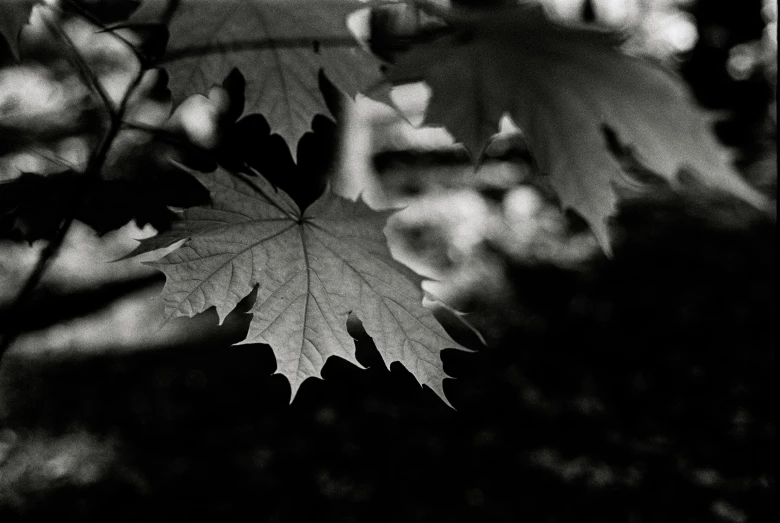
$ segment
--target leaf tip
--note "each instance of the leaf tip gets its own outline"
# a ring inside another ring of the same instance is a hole
[[[452,404],[447,397],[444,391],[443,387],[444,379],[437,383],[435,387],[428,383],[423,384],[432,390],[439,398],[442,402],[454,411],[458,411]],[[446,378],[453,379],[449,376],[446,376]]]
[[[290,377],[279,371],[278,371],[273,374],[278,374],[284,376],[287,380],[290,386],[291,391],[290,394],[289,405],[293,405],[292,404],[296,397],[304,380],[297,380],[293,381]]]

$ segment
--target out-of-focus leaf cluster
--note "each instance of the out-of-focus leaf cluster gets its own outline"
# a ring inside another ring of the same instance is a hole
[[[161,26],[105,25],[104,21],[116,22],[126,17],[139,2],[104,3],[63,1],[37,5],[31,11],[29,21],[18,34],[19,60],[15,58],[10,43],[0,35],[0,179],[0,238],[31,241],[52,237],[66,218],[75,217],[102,233],[118,228],[133,219],[141,226],[149,223],[159,230],[167,228],[174,215],[170,207],[184,207],[208,201],[208,194],[199,184],[171,164],[171,159],[198,169],[214,168],[213,152],[221,140],[221,128],[235,119],[243,107],[243,79],[238,72],[231,73],[222,86],[214,86],[207,95],[192,95],[174,109],[164,70],[148,69],[149,57],[161,55],[165,45],[165,29]]]

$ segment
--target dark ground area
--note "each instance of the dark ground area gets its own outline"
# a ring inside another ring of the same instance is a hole
[[[369,343],[362,343],[357,356],[372,369],[361,371],[339,360],[327,363],[324,381],[306,381],[292,406],[287,406],[288,386],[281,376],[268,377],[275,367],[269,347],[202,346],[44,363],[8,356],[0,376],[4,426],[27,438],[89,434],[89,446],[108,452],[97,483],[80,466],[101,460],[85,455],[65,464],[50,459],[41,469],[19,474],[17,503],[2,508],[2,521],[62,520],[107,521],[237,520],[249,517],[257,521],[498,521],[765,521],[775,509],[776,405],[776,226],[757,223],[748,230],[728,230],[684,213],[670,202],[651,204],[623,213],[624,239],[612,261],[598,261],[583,272],[506,264],[516,301],[478,308],[471,318],[479,328],[499,323],[503,332],[475,355],[445,350],[446,370],[457,379],[445,386],[457,412],[450,409],[400,368],[388,373]]]

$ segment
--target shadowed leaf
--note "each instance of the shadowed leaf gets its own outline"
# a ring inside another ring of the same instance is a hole
[[[246,113],[261,113],[268,119],[272,132],[282,136],[294,152],[301,135],[310,130],[314,114],[329,114],[327,105],[318,87],[318,74],[321,68],[338,88],[350,96],[378,82],[380,77],[380,62],[363,49],[347,27],[346,18],[352,12],[367,5],[357,0],[231,0],[208,2],[197,0],[180,0],[169,26],[171,44],[163,61],[172,78],[171,87],[175,99],[180,100],[186,95],[207,90],[217,78],[224,78],[233,68],[239,68],[246,77]],[[146,4],[159,4],[164,0],[146,0]]]
[[[608,218],[615,212],[616,200],[613,184],[625,177],[621,167],[610,151],[603,130],[606,125],[645,167],[676,185],[679,172],[684,169],[696,170],[706,184],[764,209],[770,206],[765,198],[743,181],[731,166],[729,155],[710,133],[710,121],[696,105],[682,82],[671,72],[658,65],[624,54],[617,49],[618,35],[555,24],[547,19],[541,8],[526,5],[479,11],[435,8],[429,5],[426,9],[442,16],[456,33],[418,46],[398,58],[388,75],[395,84],[423,80],[433,89],[425,124],[445,127],[464,145],[478,165],[492,136],[498,132],[501,117],[508,113],[523,132],[542,173],[549,175],[564,208],[572,208],[587,220],[605,249],[609,250]]]

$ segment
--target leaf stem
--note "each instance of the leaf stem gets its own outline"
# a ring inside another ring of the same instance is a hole
[[[255,183],[246,175],[244,173],[228,171],[228,174],[236,178],[245,184],[251,189],[264,198],[271,205],[287,216],[292,220],[297,222],[300,218],[300,209],[298,209],[298,214],[295,214],[295,210],[284,209],[281,205],[278,204],[275,198],[268,194],[260,187]],[[261,173],[256,171],[257,175],[265,179]]]

